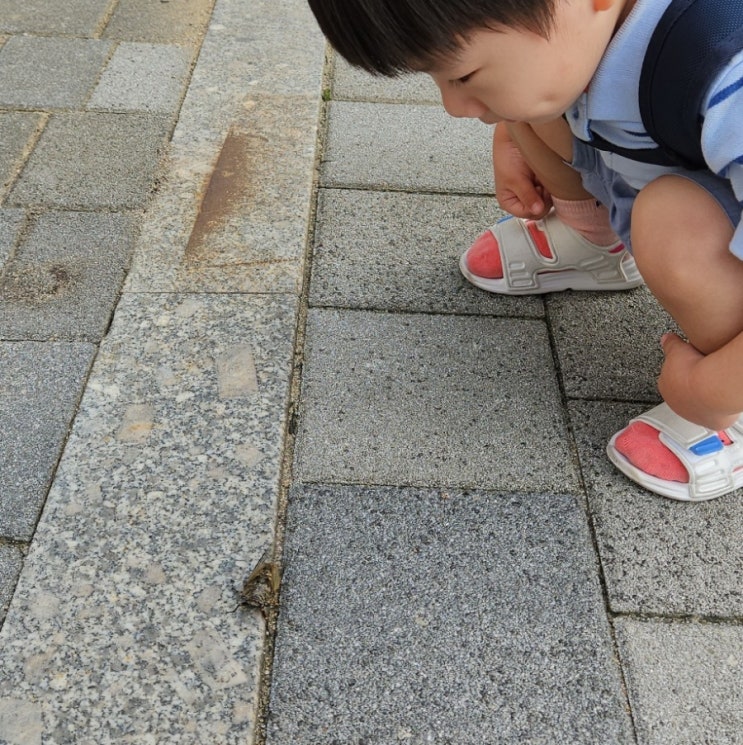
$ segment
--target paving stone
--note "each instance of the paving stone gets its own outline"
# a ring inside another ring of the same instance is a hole
[[[0,626],[1,626],[10,602],[19,575],[22,567],[23,559],[22,553],[18,547],[6,544],[0,544]]]
[[[539,297],[511,297],[484,292],[474,287],[462,277],[459,267],[459,256],[481,232],[503,214],[491,198],[426,195],[323,189],[320,193],[315,241],[310,303],[315,305],[357,308],[493,315],[544,316],[544,305]]]
[[[141,209],[149,196],[160,158],[165,148],[170,126],[169,118],[144,114],[118,114],[86,112],[65,114],[52,117],[29,159],[24,172],[9,195],[9,203],[15,205],[39,205],[76,209],[80,208]]]
[[[500,489],[571,491],[579,487],[570,451],[545,326],[541,321],[456,316],[395,315],[357,311],[313,310],[309,314],[303,382],[302,406],[295,477],[302,481],[414,485],[454,485]]]
[[[447,743],[459,745],[490,743],[633,743],[597,577],[597,570],[583,511],[575,497],[552,495],[520,495],[318,486],[294,489],[290,497],[281,611],[273,670],[268,745],[336,743]]]
[[[186,43],[196,45],[200,41],[209,20],[214,0],[170,0],[166,2],[153,2],[149,0],[119,0],[104,33],[104,37],[119,40],[158,43]]]
[[[709,502],[693,504],[666,499],[640,488],[621,474],[606,457],[605,446],[611,436],[626,425],[630,418],[649,408],[647,404],[611,404],[604,402],[571,402],[569,409],[587,491],[611,609],[618,613],[707,616],[721,618],[740,618],[743,614],[743,549],[740,538],[743,528],[743,490]]]
[[[101,347],[0,638],[0,708],[24,708],[39,725],[43,742],[174,742],[190,744],[251,742],[264,620],[256,610],[237,611],[237,588],[272,541],[297,305],[293,297],[218,295],[140,295],[124,296],[111,329]]]
[[[332,88],[332,99],[337,100],[345,100],[441,104],[439,89],[428,75],[420,74],[410,74],[391,79],[372,75],[350,65],[338,55],[334,54],[334,70]]]
[[[79,108],[89,92],[94,86],[112,47],[112,43],[93,39],[78,39],[20,36],[10,37],[0,51],[0,105],[28,108]]]
[[[325,186],[363,187],[486,194],[493,193],[492,159],[492,129],[475,120],[450,118],[441,108],[422,105],[382,104],[338,101],[330,103],[328,132],[320,181]]]
[[[594,293],[555,293],[547,299],[548,312],[558,354],[566,393],[569,397],[584,398],[607,398],[619,400],[658,403],[657,379],[663,358],[659,340],[664,332],[678,328],[646,288],[642,287],[628,292]]]
[[[318,101],[307,97],[258,97],[244,101],[243,111],[235,116],[225,138],[218,143],[195,143],[175,138],[167,163],[168,169],[156,196],[146,213],[126,289],[133,291],[187,291],[300,293],[307,239],[307,228],[312,204]]]
[[[4,209],[0,208],[0,274],[2,274],[6,263],[13,252],[15,246],[21,231],[25,223],[26,216],[24,211],[19,209]]]
[[[123,42],[119,45],[104,71],[88,103],[90,109],[125,111],[142,111],[169,114],[177,110],[190,69],[192,53],[188,48],[172,45],[161,45]]]
[[[6,339],[57,339],[99,341],[107,328],[121,289],[133,248],[137,224],[134,216],[111,213],[52,212],[43,214],[32,221],[26,235],[7,264],[5,274],[0,280],[0,337]]]
[[[30,541],[42,507],[96,348],[88,344],[41,343],[26,342],[20,343],[0,342],[0,490],[0,537],[22,541]]]
[[[42,123],[42,115],[22,112],[0,112],[0,178],[2,182],[0,186],[0,193],[4,193],[6,189],[15,177],[17,172],[22,164],[26,152],[37,129]]]
[[[739,625],[707,624],[616,619],[617,635],[640,745],[739,745],[743,729],[743,690],[740,685],[743,662],[743,628]]]
[[[0,31],[14,33],[34,33],[62,35],[91,36],[95,34],[104,20],[111,0],[67,0],[63,3],[51,3],[47,0],[0,0]]]

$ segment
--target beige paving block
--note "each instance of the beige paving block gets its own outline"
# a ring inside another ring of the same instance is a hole
[[[214,0],[170,0],[166,2],[154,2],[150,0],[120,0],[118,5],[104,33],[104,37],[118,40],[148,42],[197,44],[203,35],[214,5]]]

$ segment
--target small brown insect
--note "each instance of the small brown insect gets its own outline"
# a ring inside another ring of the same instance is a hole
[[[259,609],[265,617],[269,611],[277,608],[279,603],[279,593],[281,581],[281,569],[277,563],[270,560],[270,549],[267,549],[250,574],[245,580],[240,591],[240,603],[247,607]]]

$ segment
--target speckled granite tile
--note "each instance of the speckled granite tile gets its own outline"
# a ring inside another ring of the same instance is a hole
[[[236,588],[272,541],[296,308],[293,297],[217,295],[145,295],[126,295],[120,303],[110,333],[103,342],[0,638],[0,710],[24,711],[42,733],[44,743],[242,743],[251,741],[263,620],[256,611],[236,611]]]
[[[614,612],[670,615],[694,615],[735,618],[743,617],[743,546],[740,537],[743,532],[743,490],[709,502],[690,504],[663,498],[641,488],[629,480],[612,465],[605,453],[605,446],[612,435],[626,425],[630,418],[649,408],[647,404],[617,404],[575,401],[570,403],[569,409],[592,515],[611,608]]]
[[[42,508],[95,352],[94,345],[81,343],[0,342],[0,537],[22,541],[30,541]]]
[[[638,745],[741,745],[743,730],[743,688],[741,684],[741,670],[743,666],[743,627],[735,625],[617,619],[616,624],[618,642],[638,737]]]
[[[627,745],[634,742],[597,576],[597,567],[580,499],[565,495],[459,493],[409,489],[314,486],[294,489],[290,497],[285,553],[285,570],[271,694],[268,745],[394,744],[521,745],[543,743]]]
[[[349,102],[338,101],[330,103],[328,132],[321,171],[321,183],[326,186],[354,188],[375,188],[485,194],[493,193],[492,152],[492,129],[475,120],[454,119],[439,107],[420,105]]]
[[[438,88],[430,77],[424,74],[411,74],[392,79],[372,75],[350,65],[336,53],[333,60],[334,68],[332,87],[332,99],[337,100],[345,100],[441,104],[441,98]]]
[[[105,29],[104,36],[113,39],[139,42],[180,43],[197,44],[201,37],[208,22],[214,0],[179,0],[175,2],[152,2],[148,0],[118,0],[115,6],[115,10]]]
[[[360,311],[314,310],[309,313],[295,479],[314,482],[419,485],[452,485],[496,489],[569,491],[579,489],[545,325],[542,321],[460,316],[389,314]]]
[[[677,328],[671,318],[660,306],[646,287],[626,292],[592,293],[555,293],[547,298],[548,313],[555,340],[566,393],[569,397],[584,398],[607,398],[629,401],[635,400],[656,403],[660,401],[656,383],[663,357],[660,345],[660,337],[664,332]]]
[[[298,292],[303,270],[314,170],[318,101],[307,97],[261,96],[244,101],[242,112],[234,119],[223,141],[194,143],[185,131],[185,142],[176,136],[160,189],[144,219],[126,289],[134,291]]]
[[[459,256],[481,232],[503,214],[492,198],[323,189],[319,198],[310,299],[312,305],[355,308],[492,315],[543,317],[544,305],[539,297],[512,297],[485,292],[473,286],[464,279],[459,269]]]

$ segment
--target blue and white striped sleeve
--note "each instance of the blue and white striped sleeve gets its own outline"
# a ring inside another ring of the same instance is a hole
[[[729,180],[743,212],[743,52],[739,52],[717,78],[711,87],[704,102],[702,113],[704,120],[702,131],[702,147],[705,159],[713,172]],[[730,247],[731,252],[738,258],[743,260],[743,218],[735,231]]]

